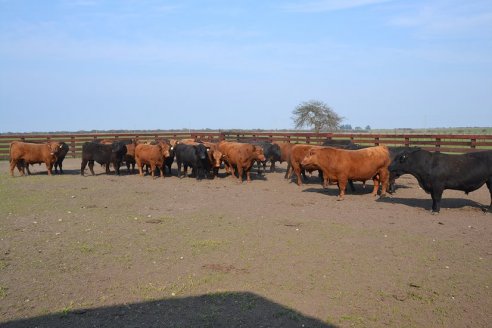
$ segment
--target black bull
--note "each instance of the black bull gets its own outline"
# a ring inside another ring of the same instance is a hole
[[[400,153],[392,162],[388,169],[397,176],[405,174],[411,174],[417,179],[420,186],[426,192],[431,194],[432,200],[432,212],[439,212],[442,194],[445,189],[461,190],[467,193],[478,189],[486,184],[491,195],[491,203],[488,210],[492,212],[492,151],[484,151],[471,153],[460,155],[452,155],[437,153],[433,153],[420,149],[416,150],[407,150]]]
[[[93,168],[95,162],[106,166],[106,173],[109,173],[109,164],[112,163],[118,176],[120,173],[120,167],[126,153],[125,143],[121,141],[116,141],[109,145],[105,144],[101,144],[97,142],[87,142],[83,144],[82,148],[82,152],[81,175],[84,175],[85,168],[88,162],[91,175],[95,175]]]

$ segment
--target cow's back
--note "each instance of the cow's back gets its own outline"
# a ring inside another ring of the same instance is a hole
[[[281,157],[280,162],[289,161],[290,157],[291,150],[294,145],[297,145],[295,144],[294,144],[286,142],[272,142],[280,147]]]
[[[29,143],[18,141],[13,141],[10,146],[10,155],[11,161],[18,161],[22,160],[26,163],[36,163],[43,162],[47,161],[50,156],[50,152],[48,148],[47,144],[39,144]]]
[[[135,158],[138,162],[138,160],[142,161],[146,163],[155,162],[159,162],[163,161],[162,155],[160,151],[160,147],[158,145],[140,144],[135,147]]]
[[[381,170],[387,170],[390,163],[390,158],[388,148],[385,146],[377,146],[356,150],[348,150],[331,148],[328,150],[324,151],[324,157],[323,162],[328,163],[328,170],[332,172],[336,175],[341,174],[355,180],[368,180],[370,179]]]

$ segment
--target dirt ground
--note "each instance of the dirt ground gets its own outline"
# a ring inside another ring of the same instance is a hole
[[[175,176],[157,179],[135,175],[106,175],[101,167],[96,166],[97,176],[79,176],[80,159],[65,159],[65,175],[47,176],[44,166],[34,166],[32,176],[11,178],[8,172],[8,162],[0,161],[0,326],[13,327],[391,327],[490,327],[492,319],[492,215],[481,210],[491,202],[486,186],[466,196],[463,192],[445,191],[440,215],[430,215],[431,200],[411,176],[400,177],[396,194],[378,201],[370,195],[371,185],[364,189],[356,182],[356,193],[348,192],[345,201],[336,201],[336,185],[324,190],[314,176],[302,188],[284,179],[285,164],[263,177],[252,174],[253,182],[240,184],[225,175],[213,180],[179,179]]]

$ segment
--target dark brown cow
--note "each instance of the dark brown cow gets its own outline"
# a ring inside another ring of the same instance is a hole
[[[285,160],[287,163],[287,170],[285,174],[284,178],[288,179],[289,170],[291,169],[290,160],[290,155],[292,147],[297,144],[295,144],[286,142],[272,142],[280,147],[281,152],[281,156],[280,163],[284,162]]]
[[[17,166],[20,173],[24,176],[24,166],[37,163],[45,163],[48,171],[48,175],[51,175],[53,166],[57,159],[57,155],[60,151],[62,147],[61,142],[52,141],[42,144],[29,143],[17,141],[15,141],[10,144],[10,172],[11,176],[14,176],[13,169]]]
[[[389,149],[385,146],[378,146],[357,150],[348,150],[326,147],[312,148],[300,164],[306,167],[317,168],[323,172],[324,184],[325,188],[330,183],[334,182],[338,183],[340,193],[337,200],[343,200],[346,186],[349,180],[358,181],[364,181],[372,179],[374,183],[374,188],[372,194],[376,196],[380,183],[382,186],[381,197],[385,196],[388,186],[389,174],[388,167],[390,163]]]
[[[140,144],[136,145],[135,150],[135,160],[138,167],[140,176],[143,176],[143,165],[145,164],[150,166],[151,172],[152,177],[154,177],[154,171],[157,166],[160,170],[160,176],[164,179],[164,170],[163,166],[166,158],[170,156],[170,145],[163,142],[159,142],[155,145],[144,144]]]
[[[319,168],[311,167],[305,167],[301,166],[301,163],[305,157],[309,152],[313,148],[319,148],[319,146],[310,145],[302,144],[294,144],[290,149],[290,155],[288,161],[288,169],[287,174],[289,179],[291,178],[293,171],[297,177],[297,182],[298,186],[302,186],[302,182],[301,173],[305,177],[304,169],[307,169],[309,171],[317,170]]]
[[[247,182],[251,182],[250,173],[251,168],[256,160],[264,161],[265,159],[262,148],[250,144],[244,143],[229,142],[225,141],[221,141],[218,145],[219,151],[223,154],[223,158],[233,177],[235,176],[234,171],[234,167],[238,168],[237,169],[238,177],[237,176],[239,182],[243,182],[242,181],[243,172],[246,172]]]
[[[131,167],[131,172],[134,173],[135,171],[135,163],[136,165],[135,156],[135,151],[136,145],[135,143],[131,143],[125,145],[127,151],[125,155],[125,162],[127,167],[127,171],[130,171],[130,165]]]

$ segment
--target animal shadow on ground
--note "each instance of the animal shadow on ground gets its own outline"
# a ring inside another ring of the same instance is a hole
[[[303,192],[314,192],[322,194],[324,194],[332,196],[338,196],[339,194],[339,190],[337,186],[338,185],[332,185],[327,188],[323,188],[319,182],[318,181],[319,188],[308,188],[303,190]],[[374,186],[370,185],[363,188],[362,184],[358,184],[354,183],[354,185],[355,191],[352,191],[348,185],[345,191],[346,195],[360,195],[371,194]]]
[[[91,309],[80,309],[7,322],[0,325],[7,328],[28,327],[50,328],[63,327],[157,327],[309,327],[331,328],[335,326],[304,315],[292,309],[283,306],[255,294],[246,292],[225,292],[191,297],[166,299],[138,303]]]
[[[389,197],[380,198],[376,201],[380,202],[405,205],[410,207],[421,208],[427,210],[431,210],[432,206],[432,198],[402,198],[391,196]],[[457,208],[470,207],[480,209],[483,211],[486,207],[485,205],[469,199],[457,198],[445,198],[443,197],[441,201],[441,208]]]

